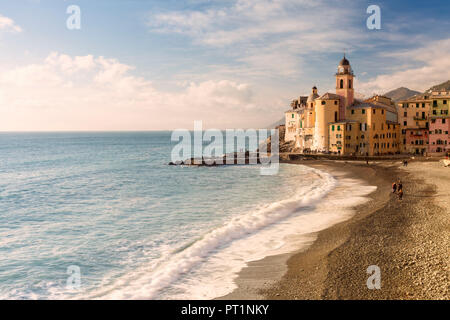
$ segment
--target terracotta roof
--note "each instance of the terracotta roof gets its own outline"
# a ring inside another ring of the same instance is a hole
[[[336,94],[330,93],[326,93],[324,94],[320,97],[317,99],[322,100],[339,100],[340,98],[340,96]]]
[[[353,105],[350,107],[348,108],[374,108],[383,109],[387,109],[390,107],[382,104],[378,104],[363,102],[360,103]]]
[[[421,94],[417,94],[419,95],[415,95],[407,99],[401,100],[400,99],[399,103],[415,102],[418,101],[431,100],[431,96],[429,95]],[[429,97],[427,98],[429,99],[425,99],[425,96]]]

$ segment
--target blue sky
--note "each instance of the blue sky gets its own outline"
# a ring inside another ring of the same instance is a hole
[[[235,0],[218,1],[214,0],[159,1],[129,0],[19,0],[0,2],[0,67],[4,74],[0,78],[0,110],[3,114],[0,130],[149,130],[191,127],[194,120],[204,120],[204,127],[248,127],[263,126],[278,120],[293,98],[308,93],[313,85],[318,85],[320,94],[333,90],[336,66],[345,49],[357,76],[356,90],[362,95],[385,92],[401,86],[422,90],[450,78],[449,35],[450,4],[446,1],[377,1]],[[81,10],[81,30],[67,30],[66,25],[66,7],[77,4]],[[381,30],[367,30],[367,7],[372,4],[379,5],[382,13]]]

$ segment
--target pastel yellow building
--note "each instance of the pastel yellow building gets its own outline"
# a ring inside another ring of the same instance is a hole
[[[359,104],[351,106],[349,109],[349,114],[348,118],[358,124],[359,128],[359,134],[357,137],[357,146],[355,149],[355,154],[366,155],[386,155],[399,153],[399,137],[400,127],[398,123],[387,119],[393,115],[391,115],[390,106],[379,103],[375,104],[369,101],[373,98],[371,98]]]
[[[400,149],[402,153],[419,153],[424,154],[429,152],[429,116],[432,102],[431,95],[425,94],[421,94],[412,97],[406,100],[399,101],[398,106],[397,104],[398,110],[399,122],[401,126],[400,139]]]
[[[339,116],[340,96],[335,94],[327,93],[320,97],[315,100],[315,115],[314,138],[313,147],[315,151],[322,152],[329,152],[329,132],[328,128],[329,124],[339,121]]]
[[[360,133],[359,128],[359,123],[349,120],[345,120],[340,122],[332,123],[329,127],[330,147],[330,151],[335,154],[344,155],[354,155],[358,153],[359,147],[359,137]]]

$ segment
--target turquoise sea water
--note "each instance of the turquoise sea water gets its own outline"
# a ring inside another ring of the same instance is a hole
[[[316,170],[301,166],[281,165],[279,174],[271,176],[262,176],[258,166],[229,166],[205,168],[167,166],[173,145],[169,132],[140,132],[136,133],[1,133],[0,139],[0,298],[37,299],[70,298],[212,298],[233,290],[232,277],[252,258],[260,258],[284,246],[283,230],[289,231],[290,219],[308,213],[308,206],[319,200],[335,186],[335,179]],[[68,266],[79,266],[81,285],[75,288],[67,286]]]

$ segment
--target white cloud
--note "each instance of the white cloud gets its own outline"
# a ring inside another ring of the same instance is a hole
[[[22,66],[0,73],[0,130],[150,130],[182,128],[192,128],[194,120],[203,120],[205,127],[229,128],[238,127],[258,127],[270,123],[271,119],[280,117],[279,110],[273,108],[273,101],[264,99],[263,95],[255,95],[250,85],[227,80],[192,82],[176,88],[175,93],[157,90],[150,81],[132,74],[133,67],[114,59],[89,55],[76,57],[53,52],[42,63]]]
[[[269,76],[278,76],[283,77],[302,74],[302,59],[312,55],[334,52],[342,53],[345,48],[349,50],[362,41],[364,29],[354,27],[354,21],[360,19],[366,12],[355,12],[354,4],[348,1],[336,3],[325,0],[312,1],[306,0],[293,1],[289,0],[238,0],[230,2],[221,3],[220,7],[199,10],[175,11],[149,14],[147,24],[151,32],[170,34],[179,34],[186,35],[194,44],[221,51],[221,55],[231,59],[231,67],[238,65],[242,75],[260,75],[264,73]]]
[[[310,24],[319,16],[332,16],[334,21],[338,20],[339,11],[327,12],[327,10],[318,10],[324,1],[308,1],[302,0],[294,2],[289,0],[237,0],[228,5],[217,8],[200,11],[180,11],[150,14],[148,21],[149,27],[154,31],[168,33],[179,33],[189,35],[197,42],[214,46],[228,45],[233,43],[250,41],[268,35],[273,35],[294,32],[309,31],[322,26],[316,23]]]
[[[22,32],[22,28],[15,23],[14,20],[8,17],[6,17],[0,14],[0,31],[14,32],[17,33]]]
[[[358,86],[359,90],[369,95],[375,93],[382,94],[399,87],[407,87],[414,90],[424,91],[434,85],[441,83],[450,79],[450,56],[445,52],[450,52],[450,39],[441,40],[424,43],[422,47],[412,50],[401,52],[387,54],[388,57],[402,61],[405,65],[415,65],[415,67],[397,69],[388,74],[380,75],[365,82],[354,84]]]

